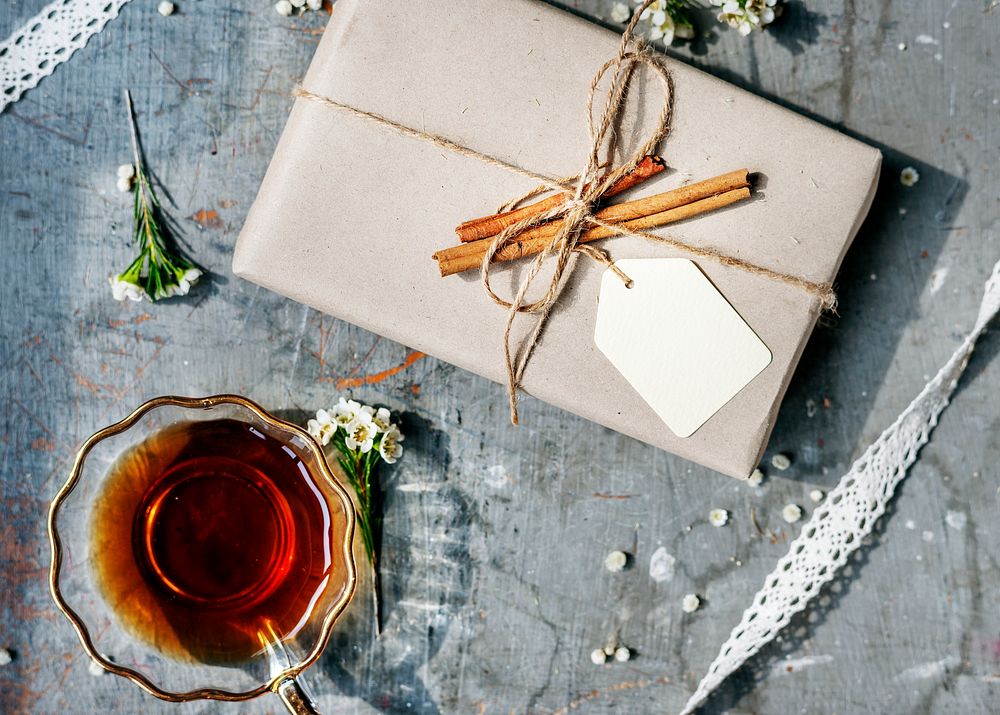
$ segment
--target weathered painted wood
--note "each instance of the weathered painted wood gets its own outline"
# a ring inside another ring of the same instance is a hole
[[[0,645],[16,655],[0,672],[0,710],[7,712],[277,712],[273,699],[246,705],[160,703],[119,678],[91,676],[72,632],[47,597],[44,513],[80,440],[154,394],[244,392],[274,410],[300,417],[346,391],[405,412],[407,455],[388,475],[385,562],[386,634],[373,644],[360,602],[308,679],[327,713],[669,712],[678,710],[792,533],[779,514],[788,501],[811,511],[810,489],[828,488],[949,355],[971,319],[987,269],[1000,255],[1000,72],[996,72],[1000,17],[996,3],[791,2],[771,32],[745,40],[700,16],[705,39],[671,51],[718,75],[878,145],[887,155],[879,199],[842,271],[840,311],[815,333],[784,405],[769,453],[792,453],[795,465],[755,490],[526,398],[521,429],[507,425],[502,389],[428,357],[396,373],[410,351],[231,277],[228,258],[323,24],[322,16],[282,19],[266,3],[180,2],[177,16],[161,19],[152,0],[136,0],[86,48],[0,117],[0,235],[5,278],[0,283],[0,392],[3,396],[0,505]],[[1000,462],[999,337],[988,335],[953,406],[868,547],[818,608],[708,704],[707,713],[984,713],[994,711],[1000,691],[1000,627],[996,464]],[[130,259],[128,197],[115,191],[115,167],[129,159],[121,87],[132,88],[150,164],[172,197],[169,207],[192,251],[215,275],[189,298],[155,306],[114,303],[105,280]],[[627,664],[591,665],[589,652],[611,641],[627,645],[637,656]],[[45,0],[22,0],[0,10],[0,36],[41,8]],[[676,576],[661,584],[648,577],[649,558],[660,545],[676,558]],[[719,119],[750,141],[769,142],[768,126],[747,126],[720,101]],[[407,53],[406,3],[385,3],[398,24],[399,52]],[[602,560],[614,548],[632,554],[630,569],[610,575]],[[609,0],[576,0],[574,8],[600,20],[611,15]],[[685,616],[679,602],[688,591],[704,596],[703,610]],[[730,526],[716,530],[706,520],[713,506],[731,510]],[[921,181],[909,190],[898,183],[899,170],[909,164],[919,169]],[[779,537],[774,544],[752,526],[751,512]]]

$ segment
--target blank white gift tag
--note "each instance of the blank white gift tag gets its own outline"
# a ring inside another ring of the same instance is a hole
[[[633,280],[631,289],[610,270],[603,273],[594,342],[671,430],[679,437],[689,437],[730,400],[770,363],[772,356],[767,347],[696,265],[688,259],[625,259],[614,264]]]

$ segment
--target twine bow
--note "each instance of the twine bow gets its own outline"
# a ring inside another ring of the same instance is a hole
[[[656,0],[645,0],[636,10],[623,33],[617,53],[598,70],[590,86],[586,108],[591,146],[582,172],[568,180],[552,178],[463,145],[442,136],[411,127],[381,115],[298,87],[294,95],[314,102],[495,167],[534,180],[539,186],[503,208],[508,208],[529,197],[551,190],[567,195],[562,204],[507,227],[491,241],[480,268],[482,286],[493,302],[509,311],[503,334],[503,359],[506,372],[511,421],[518,424],[518,390],[527,363],[549,315],[571,273],[573,253],[580,253],[606,266],[629,286],[631,280],[615,266],[606,253],[590,245],[578,243],[582,232],[592,226],[602,227],[617,235],[632,235],[664,244],[713,261],[798,288],[816,297],[824,308],[833,308],[837,300],[831,285],[791,275],[746,261],[714,248],[689,245],[677,239],[631,229],[596,218],[593,210],[611,186],[636,168],[645,156],[656,153],[656,148],[669,132],[672,114],[673,88],[671,75],[659,59],[633,35],[641,16]],[[663,103],[654,130],[642,146],[624,163],[610,171],[600,158],[606,146],[608,155],[613,155],[611,135],[627,99],[632,75],[641,66],[651,71],[663,86]],[[527,230],[557,218],[561,219],[560,229],[533,261],[510,302],[494,292],[490,279],[491,263],[498,252]],[[512,328],[519,312],[537,315],[535,324],[516,350],[512,350]],[[547,259],[552,258],[554,269],[543,296],[529,302],[527,294]],[[602,81],[610,73],[611,81],[599,120],[595,122],[594,105]]]
[[[590,148],[584,168],[575,178],[575,185],[562,205],[525,219],[506,228],[493,239],[484,257],[480,271],[483,287],[494,303],[507,309],[508,314],[503,335],[504,353],[511,423],[518,424],[518,405],[517,394],[525,368],[551,310],[558,298],[571,270],[573,253],[581,253],[607,266],[629,286],[632,282],[616,267],[604,251],[578,241],[582,232],[591,226],[605,226],[620,234],[632,233],[620,227],[601,221],[594,216],[594,207],[613,184],[636,168],[645,156],[652,154],[669,131],[672,112],[672,84],[670,74],[648,49],[634,39],[634,30],[642,13],[655,0],[647,0],[636,11],[624,32],[616,55],[599,69],[591,83],[587,99],[587,113]],[[642,146],[624,164],[602,173],[601,153],[625,104],[632,74],[640,65],[651,69],[663,86],[663,102],[654,130]],[[562,220],[561,227],[548,244],[532,261],[512,300],[507,302],[493,290],[490,280],[491,266],[496,253],[529,229],[557,218]],[[531,313],[537,316],[534,326],[517,351],[512,350],[511,332],[518,313]],[[543,266],[551,256],[554,268],[544,295],[536,300],[528,301],[527,294]],[[611,82],[599,121],[595,122],[594,105],[602,80],[610,72]],[[544,187],[566,193],[567,186],[546,180]]]

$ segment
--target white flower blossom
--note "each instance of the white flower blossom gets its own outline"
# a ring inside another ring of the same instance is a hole
[[[625,23],[631,18],[631,11],[625,3],[621,2],[617,2],[612,5],[610,17],[614,22],[621,23]]]
[[[169,16],[173,14],[175,10],[175,6],[173,2],[169,2],[166,0],[160,2],[157,9],[160,15],[165,17]]]
[[[710,511],[709,516],[709,521],[713,526],[718,527],[725,526],[728,522],[729,515],[727,510],[718,508]]]
[[[736,29],[739,34],[743,36],[749,35],[753,30],[762,30],[774,20],[780,12],[781,7],[777,5],[777,0],[711,0],[712,4],[720,8],[717,19]]]
[[[287,17],[291,15],[294,9],[292,3],[288,0],[279,0],[274,6],[275,11],[280,15]]]
[[[900,174],[900,183],[906,187],[912,187],[919,181],[920,177],[919,172],[914,167],[908,166],[903,169]]]
[[[755,468],[748,479],[748,483],[752,486],[756,487],[760,485],[763,481],[765,477],[763,471],[759,468]]]
[[[203,274],[200,269],[192,267],[187,269],[184,274],[180,277],[179,281],[174,294],[181,295],[187,295],[190,289],[199,279]]]
[[[133,301],[142,301],[145,295],[144,290],[137,284],[128,280],[124,279],[122,275],[118,275],[109,278],[113,296],[115,300],[122,301],[127,299]]]
[[[662,40],[665,45],[670,45],[675,38],[682,39],[689,39],[694,37],[694,29],[681,10],[675,5],[672,10],[668,0],[657,0],[642,12],[639,19],[650,22],[651,27],[647,34],[649,40],[654,41]],[[637,4],[641,4],[644,0],[634,0]]]
[[[310,434],[319,440],[322,445],[327,445],[337,431],[337,426],[328,410],[321,409],[317,411],[315,419],[310,419],[307,424],[307,429]]]
[[[372,415],[363,410],[359,410],[354,419],[345,429],[346,434],[345,441],[347,448],[353,450],[357,449],[366,454],[372,449],[377,432],[377,428],[372,419]]]
[[[117,190],[123,193],[131,192],[132,186],[132,179],[128,177],[119,177],[116,182],[116,186]]]
[[[314,11],[322,9],[322,0],[306,0],[306,4],[309,9]]]
[[[389,410],[381,406],[373,415],[373,421],[381,433],[382,432],[387,432],[391,425],[391,414]]]
[[[131,164],[121,164],[117,170],[117,178],[120,179],[132,180],[135,176],[135,167]]]
[[[347,430],[348,427],[362,411],[362,405],[354,400],[347,400],[340,398],[338,403],[333,409],[333,418],[337,425]]]
[[[607,661],[607,656],[603,649],[596,649],[591,652],[590,656],[591,662],[597,665],[603,664]]]
[[[399,443],[405,440],[397,425],[391,424],[382,437],[379,447],[379,453],[384,460],[389,464],[395,463],[398,458],[402,456],[403,448]]]

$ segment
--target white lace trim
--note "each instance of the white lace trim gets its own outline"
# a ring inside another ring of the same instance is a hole
[[[0,113],[9,104],[18,100],[24,92],[34,87],[77,50],[84,46],[92,36],[103,29],[107,22],[117,16],[121,7],[130,0],[54,0],[0,45]]]
[[[847,561],[884,511],[897,485],[904,477],[928,439],[967,365],[977,340],[989,322],[1000,310],[1000,265],[998,261],[986,285],[985,293],[974,328],[948,362],[899,417],[861,456],[804,526],[800,535],[791,543],[789,552],[780,560],[726,642],[680,715],[692,713],[723,681],[776,636],[807,604]]]

